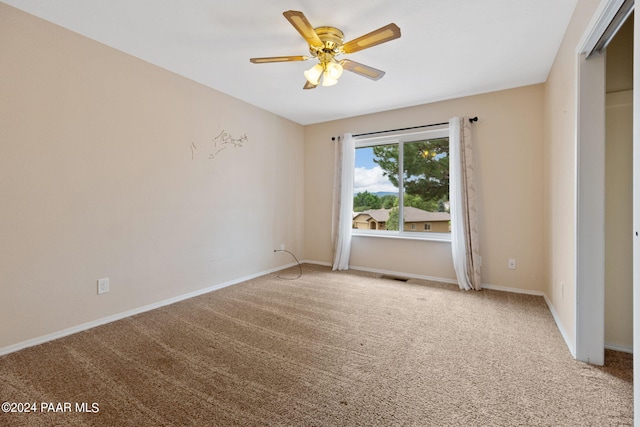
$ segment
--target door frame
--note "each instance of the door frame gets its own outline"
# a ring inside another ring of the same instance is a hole
[[[578,58],[576,144],[576,193],[575,208],[576,230],[575,249],[576,287],[575,317],[576,359],[598,364],[604,363],[604,208],[605,82],[604,55],[586,58],[614,19],[625,0],[602,0],[578,47]],[[634,424],[640,427],[640,361],[634,356],[640,353],[640,94],[634,89],[633,136],[633,229],[628,231],[633,233],[633,308]],[[640,87],[640,19],[634,19],[634,88]],[[591,192],[589,185],[595,186]]]

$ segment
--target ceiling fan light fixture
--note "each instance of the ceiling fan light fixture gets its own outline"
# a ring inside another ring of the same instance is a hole
[[[319,81],[320,78],[324,70],[324,69],[321,64],[318,63],[311,68],[305,71],[304,75],[308,82],[314,85],[318,85]]]
[[[332,78],[329,74],[329,72],[325,72],[323,75],[322,84],[322,86],[332,86],[338,83],[338,82],[337,78]]]
[[[325,79],[327,76],[331,79],[336,80],[341,76],[343,72],[343,68],[341,64],[337,62],[333,61],[332,61],[327,64],[325,74]]]

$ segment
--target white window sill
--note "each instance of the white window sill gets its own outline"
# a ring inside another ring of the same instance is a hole
[[[421,232],[398,232],[367,230],[352,230],[352,237],[365,237],[386,238],[393,239],[416,240],[426,241],[445,242],[451,242],[451,233]]]

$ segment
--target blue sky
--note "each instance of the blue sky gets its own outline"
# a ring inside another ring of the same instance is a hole
[[[397,188],[393,186],[389,180],[384,176],[382,170],[373,160],[373,149],[370,147],[356,149],[355,158],[354,185],[354,194],[361,192],[367,191],[371,193],[384,192],[397,192]]]
[[[373,161],[373,147],[365,147],[363,148],[358,148],[355,153],[355,168],[362,167],[370,169],[377,165]]]

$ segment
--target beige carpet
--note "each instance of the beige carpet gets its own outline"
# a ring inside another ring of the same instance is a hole
[[[0,425],[197,426],[251,425],[324,426],[501,426],[599,426],[632,424],[631,355],[608,353],[608,367],[599,369],[572,359],[542,298],[494,291],[464,292],[451,285],[412,280],[406,283],[353,272],[334,273],[324,267],[305,265],[300,280],[283,280],[270,275],[0,358],[0,402],[36,402],[39,412],[26,414],[0,413]],[[72,413],[42,413],[40,402],[71,403]],[[98,413],[76,413],[75,403],[97,404]],[[297,275],[297,268],[280,275]]]

